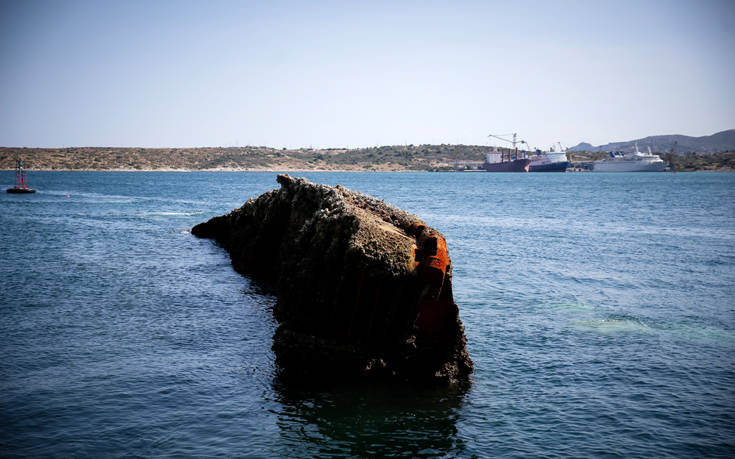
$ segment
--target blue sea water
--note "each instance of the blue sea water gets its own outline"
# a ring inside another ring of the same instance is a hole
[[[311,180],[353,188],[384,199],[419,216],[446,235],[454,267],[454,288],[476,369],[468,391],[365,384],[306,389],[283,386],[278,380],[270,341],[276,326],[271,311],[275,298],[264,288],[233,272],[227,253],[210,241],[190,235],[191,226],[240,206],[245,200],[277,186],[274,173],[174,173],[32,172],[29,177],[38,194],[0,197],[0,457],[326,457],[398,455],[412,457],[654,457],[735,457],[735,173],[626,174],[304,173]],[[12,185],[12,172],[0,172],[0,184]]]

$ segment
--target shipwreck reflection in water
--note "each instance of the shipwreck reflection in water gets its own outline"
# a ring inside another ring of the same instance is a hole
[[[464,443],[458,438],[456,423],[466,390],[458,387],[424,388],[412,386],[380,383],[357,383],[321,390],[293,386],[276,381],[273,386],[280,405],[277,422],[281,437],[283,448],[297,455],[322,456],[332,455],[343,456],[376,456],[401,455],[413,457],[458,456],[464,449]]]

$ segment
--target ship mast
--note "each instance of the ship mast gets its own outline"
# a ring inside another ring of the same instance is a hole
[[[500,135],[488,134],[488,137],[496,138],[505,142],[512,144],[512,148],[515,155],[516,159],[518,159],[518,151],[517,144],[525,144],[530,149],[530,145],[524,140],[517,140],[517,133],[513,133],[511,134],[502,134]],[[502,153],[501,159],[504,163],[506,161],[505,157],[505,153]],[[507,155],[508,156],[507,161],[511,161],[511,152],[509,151]],[[502,137],[503,136],[508,136],[512,136],[512,140]]]

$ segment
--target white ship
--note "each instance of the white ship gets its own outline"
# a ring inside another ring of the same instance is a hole
[[[529,172],[564,172],[570,165],[570,163],[565,152],[556,152],[552,146],[549,152],[541,152],[540,150],[536,150],[536,155],[531,157],[531,162],[529,166]]]
[[[651,154],[650,147],[648,153],[643,153],[639,151],[636,143],[635,152],[622,155],[618,153],[610,153],[610,158],[593,162],[593,171],[598,172],[659,172],[665,170],[666,164],[658,155]]]

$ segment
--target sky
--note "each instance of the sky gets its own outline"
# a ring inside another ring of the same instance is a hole
[[[534,147],[546,148],[556,141],[568,147],[585,140],[595,145],[661,134],[709,135],[735,126],[735,1],[626,1],[276,1],[12,1],[0,0],[0,146],[53,147],[96,146],[178,147],[263,145],[279,148],[356,147],[409,144],[450,144],[503,145],[487,135],[516,133]]]

